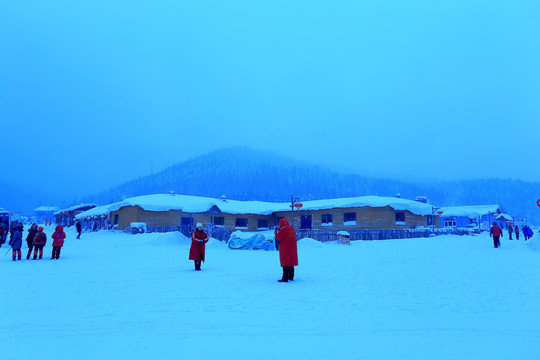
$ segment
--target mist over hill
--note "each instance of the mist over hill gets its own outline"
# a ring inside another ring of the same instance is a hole
[[[215,151],[181,163],[149,176],[139,178],[82,200],[99,204],[108,204],[129,197],[147,194],[174,192],[178,194],[217,197],[224,195],[228,198],[238,200],[253,200],[283,202],[289,201],[291,196],[299,197],[301,201],[331,198],[372,195],[385,196],[395,196],[398,192],[402,198],[413,199],[417,196],[427,196],[430,203],[439,206],[475,205],[480,204],[500,204],[507,213],[520,218],[528,217],[532,224],[540,224],[540,209],[536,205],[536,201],[540,196],[540,183],[515,180],[491,179],[444,182],[412,182],[370,177],[336,171],[330,168],[296,160],[270,152],[254,150],[246,147],[235,147]]]

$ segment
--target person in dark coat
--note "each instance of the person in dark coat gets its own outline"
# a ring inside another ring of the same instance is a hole
[[[189,259],[194,261],[195,268],[196,272],[201,270],[201,262],[205,262],[205,245],[209,240],[208,234],[204,231],[202,223],[196,223],[196,229],[192,232],[191,236],[192,242],[190,249],[189,255]]]
[[[35,235],[38,233],[38,225],[35,223],[33,223],[28,231],[28,236],[27,234],[26,240],[28,248],[27,256],[26,259],[29,259],[31,255],[33,248],[33,243]]]
[[[524,225],[522,230],[524,235],[525,241],[526,241],[532,237],[534,233],[532,229],[527,225]]]
[[[75,224],[76,226],[76,230],[78,234],[77,239],[81,239],[80,238],[82,231],[82,226],[79,220],[77,220]]]
[[[278,225],[275,230],[275,238],[280,242],[279,249],[280,264],[283,269],[283,273],[282,278],[277,282],[286,282],[294,280],[294,266],[298,266],[297,242],[295,229],[291,226],[287,219],[283,218],[279,220]]]
[[[55,230],[56,230],[51,237],[53,238],[53,242],[52,246],[53,246],[51,261],[53,259],[59,259],[61,249],[64,243],[64,239],[66,238],[66,234],[63,230],[63,226],[61,225],[57,225]]]
[[[516,240],[519,240],[519,231],[520,233],[519,228],[516,224],[515,228]]]
[[[22,253],[21,255],[22,240],[23,226],[22,224],[18,224],[18,225],[14,227],[14,230],[11,238],[9,244],[11,246],[12,250],[12,257],[13,261],[20,260],[21,260]]]
[[[490,237],[493,237],[494,247],[496,248],[500,247],[500,240],[499,240],[503,235],[503,233],[501,229],[496,223],[497,222],[493,222],[493,225],[491,229],[490,230]]]
[[[512,238],[513,232],[514,234],[514,230],[512,226],[512,225],[508,225],[507,229],[509,236],[509,240],[513,240]]]
[[[45,229],[41,226],[38,228],[38,232],[35,236],[33,241],[34,251],[33,260],[36,260],[38,256],[38,251],[39,253],[39,259],[42,259],[43,253],[43,249],[46,244],[47,240],[47,237],[43,230]]]

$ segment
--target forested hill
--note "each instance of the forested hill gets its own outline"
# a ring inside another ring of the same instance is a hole
[[[540,196],[540,183],[511,180],[494,179],[447,182],[405,182],[397,180],[375,178],[338,172],[328,168],[309,163],[299,161],[270,152],[257,151],[244,147],[238,147],[218,150],[178,164],[155,174],[137,179],[113,188],[108,191],[83,199],[83,201],[104,204],[115,202],[127,197],[148,194],[173,192],[180,194],[215,197],[225,196],[230,199],[241,200],[253,200],[287,202],[291,195],[306,200],[370,195],[393,196],[399,192],[402,198],[412,199],[420,195],[428,197],[430,203],[439,206],[490,204],[500,204],[506,212],[522,218],[527,215],[533,224],[540,224],[540,209],[536,205],[536,201]]]

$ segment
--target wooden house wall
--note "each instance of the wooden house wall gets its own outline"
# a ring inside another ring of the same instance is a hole
[[[420,226],[427,227],[428,222],[427,216],[417,215],[407,210],[402,211],[405,217],[405,225],[400,225],[396,224],[396,210],[388,206],[384,207],[368,207],[346,208],[305,211],[301,210],[295,211],[291,214],[291,211],[283,212],[278,212],[274,214],[276,218],[284,217],[290,220],[293,216],[293,226],[300,228],[301,218],[302,215],[312,215],[312,229],[325,229],[329,230],[336,229],[342,230],[353,229],[408,229]],[[356,213],[356,225],[344,225],[344,213]],[[332,214],[332,226],[322,226],[321,221],[323,214]],[[438,216],[434,216],[435,227],[439,227],[438,222]]]
[[[110,218],[113,222],[115,215],[119,215],[118,224],[118,229],[129,227],[131,222],[143,222],[150,226],[180,226],[182,217],[192,217],[192,225],[200,221],[205,227],[212,223],[215,217],[224,217],[224,228],[234,230],[236,229],[236,218],[247,218],[247,228],[239,229],[246,231],[258,231],[258,219],[268,220],[268,228],[273,229],[278,218],[284,217],[290,220],[293,215],[292,225],[296,228],[300,228],[301,215],[312,215],[312,229],[340,230],[355,229],[410,229],[420,226],[428,227],[427,216],[417,215],[407,210],[402,211],[405,217],[405,225],[396,224],[396,211],[390,207],[365,207],[332,209],[308,211],[295,210],[291,215],[291,211],[273,213],[273,215],[243,214],[211,213],[184,213],[180,210],[158,211],[147,211],[138,206],[130,206],[111,212]],[[344,213],[356,213],[356,225],[344,225]],[[333,220],[333,226],[322,226],[321,219],[323,214],[332,214]],[[435,227],[439,227],[439,216],[433,216]]]
[[[274,217],[270,215],[244,214],[231,214],[219,213],[215,214],[203,213],[185,213],[179,210],[157,211],[147,211],[138,206],[124,207],[116,211],[111,212],[110,218],[113,222],[115,215],[118,215],[118,229],[129,227],[131,222],[144,222],[148,226],[177,226],[181,224],[181,217],[192,217],[192,225],[201,222],[205,227],[213,222],[214,217],[224,217],[224,227],[228,229],[235,229],[236,221],[237,218],[246,218],[248,222],[247,229],[242,228],[242,230],[249,231],[258,231],[258,219],[268,219],[269,229],[273,229],[273,221]]]

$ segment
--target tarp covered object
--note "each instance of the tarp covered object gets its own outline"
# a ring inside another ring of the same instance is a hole
[[[250,233],[251,236],[246,236],[246,234],[238,231],[232,233],[228,243],[229,249],[240,249],[247,250],[251,249],[256,250],[275,250],[273,237],[269,238],[262,233]]]

